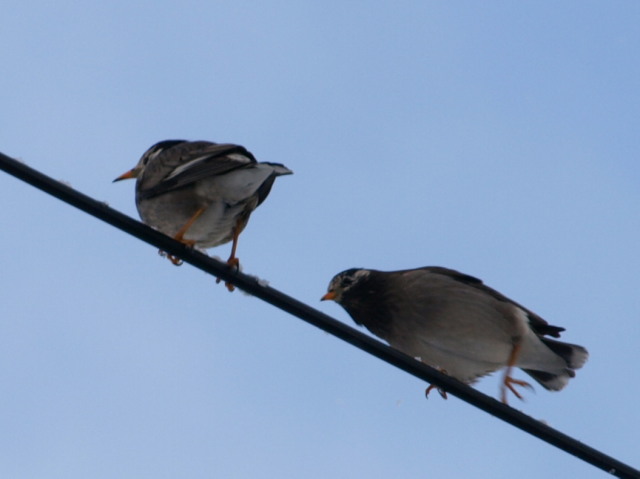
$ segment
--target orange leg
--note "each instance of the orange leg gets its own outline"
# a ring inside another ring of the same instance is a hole
[[[236,269],[236,271],[239,270],[240,263],[238,258],[235,256],[239,237],[241,230],[241,223],[242,222],[238,221],[233,229],[232,246],[231,254],[226,263],[231,267]],[[230,283],[224,283],[229,292],[233,292],[236,288]],[[215,283],[222,281],[218,278]]]
[[[534,389],[530,384],[524,381],[515,379],[511,377],[511,372],[517,361],[522,344],[518,343],[513,348],[508,359],[507,366],[501,388],[501,400],[504,404],[508,404],[507,397],[507,389],[511,391],[518,399],[523,399],[522,395],[515,389],[514,385]]]
[[[240,265],[239,260],[236,256],[235,257],[241,228],[240,227],[239,221],[234,228],[233,237],[232,248],[230,256],[228,260],[227,259],[227,264],[230,266],[236,267],[238,270]]]
[[[190,240],[185,240],[184,236],[188,230],[201,215],[204,212],[205,208],[199,208],[195,213],[176,234],[174,237],[174,239],[180,242],[189,246],[194,246],[196,241]],[[166,256],[174,265],[178,266],[182,264],[182,260],[172,255],[167,254],[162,251],[158,251],[161,256]]]

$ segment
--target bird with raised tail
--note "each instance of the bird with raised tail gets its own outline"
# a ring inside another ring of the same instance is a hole
[[[395,348],[467,384],[471,384],[484,375],[505,368],[500,395],[502,402],[507,403],[507,390],[522,398],[515,386],[530,386],[527,382],[512,378],[513,367],[520,368],[548,390],[557,391],[562,389],[588,359],[588,352],[584,347],[555,340],[564,329],[549,324],[539,316],[486,285],[477,278],[444,267],[425,267],[415,269],[387,272],[365,269],[349,269],[338,274],[332,279],[322,300],[333,300],[342,306],[358,325],[362,325]]]
[[[236,252],[239,235],[247,225],[250,215],[268,196],[276,177],[292,174],[291,170],[279,163],[257,162],[254,156],[242,146],[231,144],[220,144],[204,141],[166,140],[153,145],[144,153],[135,167],[113,181],[137,178],[135,201],[140,216],[144,223],[185,244],[202,249],[206,249],[232,241],[231,254],[227,262],[231,267],[240,268]],[[171,255],[167,255],[173,264],[178,265],[182,262]],[[226,284],[230,292],[235,288],[230,284]]]

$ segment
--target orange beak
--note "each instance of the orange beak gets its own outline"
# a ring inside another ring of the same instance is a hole
[[[126,172],[115,179],[112,181],[115,182],[127,179],[132,179],[137,177],[138,175],[138,170],[134,169],[133,169]]]
[[[321,301],[330,300],[334,300],[336,296],[336,293],[332,291],[328,291],[321,299]]]

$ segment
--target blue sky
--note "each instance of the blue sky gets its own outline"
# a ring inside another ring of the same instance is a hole
[[[260,160],[285,163],[296,175],[280,178],[241,236],[238,253],[246,272],[268,279],[271,285],[352,325],[340,306],[318,302],[333,274],[354,266],[391,270],[429,265],[449,266],[478,277],[567,331],[562,338],[588,347],[591,359],[564,391],[554,394],[538,388],[515,407],[590,445],[640,468],[640,439],[637,424],[639,316],[640,172],[639,162],[640,6],[637,2],[243,2],[8,2],[4,5],[0,44],[3,67],[0,125],[0,150],[136,218],[132,183],[111,184],[112,179],[134,165],[151,144],[170,137],[241,143]],[[241,292],[230,294],[211,278],[187,265],[177,268],[157,256],[155,249],[1,173],[2,273],[0,329],[0,476],[10,478],[138,478],[385,477],[600,478],[602,472],[456,399],[424,398],[422,382]],[[492,377],[479,382],[478,389],[496,397],[499,383]],[[229,244],[209,251],[226,259]]]

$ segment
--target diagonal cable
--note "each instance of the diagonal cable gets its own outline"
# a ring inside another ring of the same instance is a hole
[[[246,292],[323,330],[372,355],[416,377],[445,390],[460,399],[576,457],[617,477],[627,479],[640,479],[640,471],[577,440],[511,407],[506,405],[411,357],[275,289],[265,285],[254,277],[230,269],[227,265],[189,247],[106,205],[18,161],[0,153],[0,169],[33,186],[143,241],[179,258],[197,268],[234,285]]]

